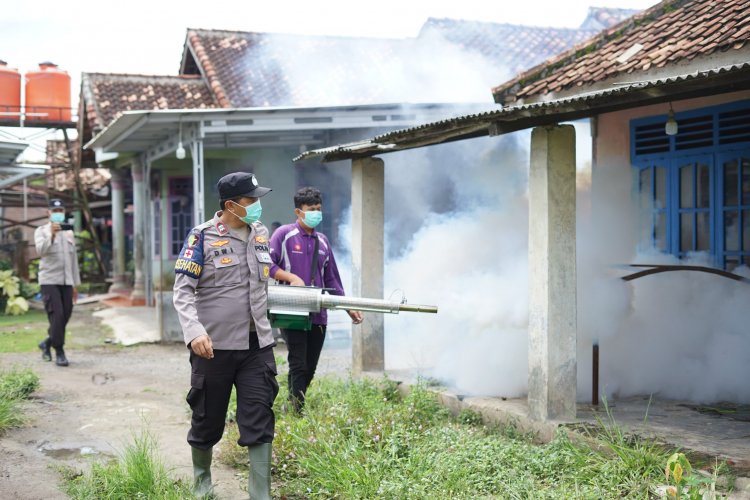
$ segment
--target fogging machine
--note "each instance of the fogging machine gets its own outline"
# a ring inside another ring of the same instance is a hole
[[[405,300],[397,301],[325,294],[326,289],[315,287],[305,287],[268,284],[268,315],[271,321],[271,327],[278,328],[304,330],[310,330],[312,326],[311,315],[325,309],[338,310],[355,310],[368,312],[397,314],[402,311],[408,312],[437,313],[437,306],[407,304]]]

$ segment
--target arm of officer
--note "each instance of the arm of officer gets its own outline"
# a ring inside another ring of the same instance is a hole
[[[54,236],[52,232],[48,229],[48,226],[44,225],[36,228],[34,235],[35,241],[35,245],[37,252],[39,256],[44,256],[52,246],[54,240]]]
[[[185,242],[175,265],[175,283],[173,289],[173,303],[182,328],[185,344],[192,349],[195,354],[208,359],[213,358],[213,352],[211,340],[204,326],[200,323],[195,302],[195,292],[203,270],[203,234],[199,232],[191,232]]]
[[[300,277],[293,273],[284,270],[280,267],[282,258],[281,256],[283,243],[282,238],[282,231],[276,230],[269,240],[269,246],[272,263],[270,271],[270,275],[276,280],[290,283],[293,286],[305,286],[304,282]]]

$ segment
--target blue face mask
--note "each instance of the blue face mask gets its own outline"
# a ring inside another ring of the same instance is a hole
[[[259,220],[262,214],[262,209],[261,204],[259,200],[243,208],[245,209],[245,215],[246,216],[242,217],[233,212],[231,212],[244,222],[249,225]]]
[[[53,212],[50,217],[51,222],[59,224],[65,222],[65,214],[63,213],[57,212]]]
[[[310,228],[314,228],[322,222],[323,216],[322,212],[317,210],[304,212],[304,216],[303,221],[306,226]]]

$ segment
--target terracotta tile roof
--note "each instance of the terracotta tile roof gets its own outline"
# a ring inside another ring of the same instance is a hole
[[[584,44],[579,45],[493,89],[494,101],[508,104],[517,100],[565,90],[575,86],[581,87],[625,74],[659,68],[682,61],[723,51],[737,50],[745,46],[750,37],[750,3],[746,0],[667,0],[604,31]]]
[[[422,28],[418,38],[425,40],[436,35],[465,50],[479,53],[497,67],[506,68],[510,74],[516,74],[594,36],[600,30],[589,30],[528,26],[448,19],[440,19],[430,18]]]
[[[473,60],[497,68],[496,77],[515,74],[592,37],[599,29],[572,29],[539,27],[431,18],[424,25],[416,39],[392,39],[316,36],[195,29],[189,29],[186,38],[181,73],[204,75],[220,107],[309,106],[402,101],[430,80],[445,74],[454,75],[456,71],[466,71],[466,64],[457,64],[459,59],[476,56]],[[590,9],[587,22],[609,24],[619,21],[634,11],[618,9]],[[438,61],[428,69],[422,61]]]
[[[590,7],[586,18],[579,28],[583,30],[594,30],[598,32],[621,22],[639,12],[639,10],[614,8],[594,7]]]
[[[83,73],[82,78],[82,90],[85,118],[90,124],[95,133],[101,130],[124,111],[162,109],[200,109],[217,107],[214,98],[203,79],[197,75],[158,76],[118,74]]]
[[[69,154],[66,149],[66,144],[64,140],[46,140],[46,159],[45,163],[48,165],[66,165],[71,163]],[[81,150],[77,138],[70,141],[73,154],[74,163],[78,161],[78,155]]]
[[[197,72],[199,66],[205,76],[218,104],[223,107],[299,106],[337,104],[362,104],[389,100],[384,87],[366,79],[392,70],[407,40],[295,35],[192,29],[187,32],[186,46],[191,52],[184,54],[182,72]],[[359,83],[351,85],[355,78]],[[197,64],[193,65],[192,56]]]

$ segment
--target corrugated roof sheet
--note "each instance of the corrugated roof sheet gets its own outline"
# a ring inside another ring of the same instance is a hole
[[[744,83],[745,88],[750,87],[750,62],[699,71],[682,75],[620,85],[607,89],[544,102],[533,103],[446,119],[380,135],[368,140],[309,151],[297,156],[294,161],[323,157],[323,161],[331,161],[394,151],[476,137],[506,133],[512,131],[587,116],[593,116],[603,111],[597,109],[597,105],[608,106],[616,105],[620,109],[644,103],[614,102],[617,97],[625,97],[638,91],[650,91],[645,99],[659,100],[659,96],[652,89],[664,88],[666,92],[680,84],[693,82],[702,83],[707,80],[731,74]],[[672,96],[668,95],[661,101],[682,98],[677,92]],[[702,91],[707,95],[713,91],[711,85],[705,85]],[[736,86],[733,90],[739,90],[742,86]]]

